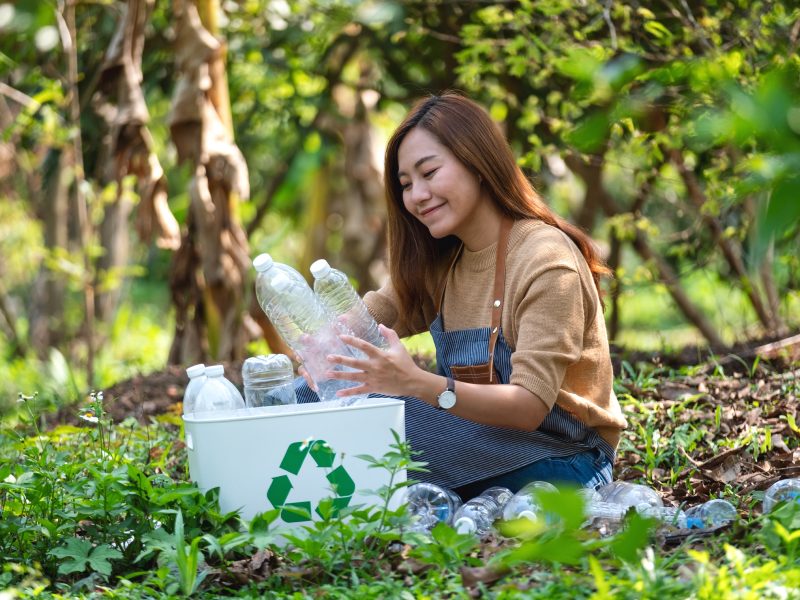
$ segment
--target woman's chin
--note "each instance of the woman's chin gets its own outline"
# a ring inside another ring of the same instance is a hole
[[[449,228],[436,224],[428,227],[429,232],[433,238],[437,239],[441,239],[453,234]]]

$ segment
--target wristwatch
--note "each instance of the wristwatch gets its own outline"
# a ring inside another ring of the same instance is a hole
[[[450,409],[454,407],[457,399],[454,388],[455,387],[455,383],[452,377],[447,377],[447,388],[441,393],[437,397],[438,404],[437,408],[441,410],[446,409]]]

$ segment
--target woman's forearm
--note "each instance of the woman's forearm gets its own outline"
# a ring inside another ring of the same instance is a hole
[[[504,427],[526,431],[536,430],[549,412],[544,402],[536,395],[521,386],[509,384],[475,384],[455,381],[455,390],[457,401],[455,406],[448,411],[462,418],[487,425]],[[420,370],[410,383],[409,390],[410,394],[438,408],[438,395],[446,389],[446,377]]]

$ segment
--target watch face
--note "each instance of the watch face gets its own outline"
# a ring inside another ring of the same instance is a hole
[[[450,390],[446,390],[438,396],[438,403],[441,408],[445,409],[449,409],[453,407],[456,403],[456,394]]]

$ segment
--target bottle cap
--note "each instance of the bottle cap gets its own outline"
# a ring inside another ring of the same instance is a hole
[[[324,259],[319,259],[310,265],[310,270],[315,279],[318,279],[326,276],[331,270],[329,263]]]
[[[197,364],[190,367],[186,369],[187,375],[192,378],[205,374],[206,366],[202,364]]]
[[[224,365],[213,365],[205,367],[205,374],[210,377],[220,376],[224,375]]]
[[[253,265],[257,272],[263,272],[269,269],[273,266],[274,262],[269,253],[264,253],[257,256],[253,261]]]
[[[474,533],[476,530],[476,525],[472,520],[465,517],[460,517],[462,518],[457,519],[454,524],[455,528],[458,532],[463,534],[468,533]]]

